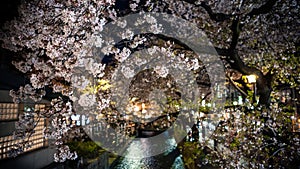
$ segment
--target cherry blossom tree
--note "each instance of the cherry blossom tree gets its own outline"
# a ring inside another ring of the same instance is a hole
[[[212,43],[224,64],[229,81],[241,92],[244,98],[254,97],[246,83],[241,76],[234,78],[230,72],[234,72],[238,75],[255,75],[257,79],[256,83],[258,100],[258,104],[245,103],[245,107],[237,109],[235,115],[221,123],[212,138],[223,145],[223,150],[219,146],[210,153],[203,161],[218,165],[237,167],[245,166],[250,168],[255,167],[284,166],[284,163],[276,163],[276,158],[286,157],[286,161],[293,162],[299,157],[299,136],[286,134],[290,129],[287,125],[295,109],[286,112],[282,106],[278,105],[280,98],[278,91],[282,85],[290,86],[299,95],[299,41],[299,2],[292,0],[264,0],[260,1],[248,0],[184,0],[180,1],[132,0],[68,0],[64,1],[55,0],[24,1],[19,7],[19,16],[13,20],[7,22],[1,31],[1,37],[2,47],[14,52],[17,57],[13,63],[16,68],[28,76],[30,83],[16,91],[10,91],[15,102],[21,102],[29,97],[38,102],[45,94],[45,87],[50,87],[54,93],[60,93],[59,97],[51,101],[51,107],[40,114],[52,119],[52,128],[45,129],[45,136],[55,138],[58,152],[55,156],[56,162],[77,157],[75,153],[71,153],[66,145],[66,137],[70,138],[76,132],[73,126],[67,123],[69,117],[74,114],[74,102],[86,106],[93,106],[92,99],[103,112],[111,111],[108,87],[107,77],[111,75],[114,63],[120,63],[127,59],[129,55],[143,48],[176,54],[189,69],[193,70],[195,74],[199,74],[203,68],[200,61],[193,59],[195,55],[188,46],[173,38],[159,35],[159,25],[149,18],[139,22],[153,22],[154,26],[153,33],[141,35],[133,35],[131,30],[125,30],[121,36],[125,41],[113,42],[109,39],[103,39],[98,35],[108,23],[113,22],[119,17],[141,12],[150,12],[165,13],[179,17],[197,25],[207,36]],[[89,55],[90,49],[88,45],[93,43],[101,49],[104,54],[116,56],[107,64],[84,56]],[[90,79],[75,75],[74,71],[75,67],[81,67],[100,82],[95,86],[90,86]],[[75,87],[87,90],[86,94],[77,99],[73,91]],[[154,71],[162,78],[167,77],[168,71],[158,66]],[[262,150],[266,150],[267,159],[262,159]],[[88,94],[93,92],[100,93],[96,98]],[[131,76],[130,69],[126,69],[127,76]],[[203,76],[202,83],[209,81]],[[293,98],[293,102],[298,105],[297,99]],[[121,28],[123,24],[127,23],[117,23]],[[223,111],[231,111],[229,107]],[[204,142],[202,148],[208,145]],[[205,151],[199,147],[199,152]],[[110,45],[117,42],[116,46]],[[27,123],[24,119],[21,123]]]

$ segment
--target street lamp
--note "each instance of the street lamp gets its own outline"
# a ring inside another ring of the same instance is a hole
[[[255,75],[248,75],[246,76],[247,82],[248,83],[249,83],[253,85],[253,92],[254,90],[253,99],[253,103],[257,102],[256,101],[256,80],[257,76]]]
[[[291,117],[292,121],[292,132],[300,132],[300,117],[296,115],[297,116],[293,116]]]
[[[256,83],[256,75],[247,75],[246,78],[247,78],[247,82],[253,84],[251,83]]]

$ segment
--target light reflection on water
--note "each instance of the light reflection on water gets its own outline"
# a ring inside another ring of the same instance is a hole
[[[145,138],[140,138],[142,139],[135,140],[131,143],[125,151],[124,153],[124,157],[119,158],[115,164],[112,168],[117,169],[184,169],[184,166],[181,157],[177,148],[176,147],[176,142],[174,138],[167,138],[164,140],[159,141],[159,143],[155,142],[156,143],[151,143],[149,139]],[[166,151],[162,154],[157,155],[144,158],[142,157],[148,156],[149,152],[151,153],[153,148],[160,148],[158,147],[163,147],[168,151]]]

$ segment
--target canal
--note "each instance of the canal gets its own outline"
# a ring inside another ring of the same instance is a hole
[[[116,161],[112,164],[111,169],[184,169],[184,165],[179,151],[176,146],[177,145],[175,139],[166,135],[160,139],[138,138],[132,141],[124,152],[122,156],[118,157]],[[158,149],[165,151],[160,154],[155,154]]]

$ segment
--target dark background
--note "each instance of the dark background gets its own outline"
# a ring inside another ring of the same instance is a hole
[[[21,85],[25,84],[26,80],[25,79],[25,75],[18,71],[11,63],[11,62],[15,56],[16,57],[13,53],[0,47],[0,90],[3,90],[18,89],[20,85]],[[1,0],[0,3],[0,25],[1,29],[6,21],[12,20],[14,18],[18,16],[18,5],[19,5],[21,1],[19,0]],[[0,40],[0,45],[2,45],[2,43]]]

